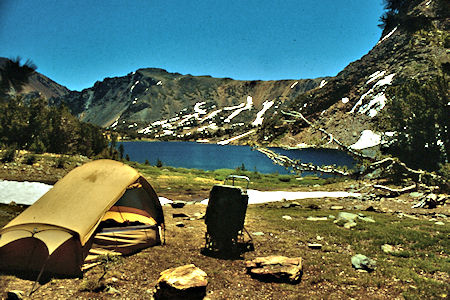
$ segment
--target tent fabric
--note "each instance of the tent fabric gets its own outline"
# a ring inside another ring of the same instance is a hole
[[[5,259],[14,259],[13,249],[17,249],[28,252],[20,247],[41,248],[37,260],[42,260],[46,252],[48,257],[52,256],[51,261],[58,261],[65,256],[65,263],[72,261],[79,266],[66,268],[66,271],[80,270],[82,262],[92,245],[95,233],[100,223],[109,220],[126,225],[130,222],[136,222],[156,226],[163,226],[164,218],[161,205],[155,192],[149,183],[134,169],[120,162],[109,160],[98,160],[86,164],[71,171],[51,189],[37,201],[0,230],[0,268],[6,265],[21,265],[26,270],[31,262],[25,262],[25,256],[17,258],[23,262],[6,261]],[[158,243],[159,235],[153,238],[152,244]],[[40,265],[37,261],[30,265]],[[60,271],[57,266],[55,274]],[[30,252],[29,256],[35,255]]]

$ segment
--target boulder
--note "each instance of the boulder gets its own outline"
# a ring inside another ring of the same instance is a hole
[[[156,289],[154,296],[155,300],[172,299],[186,299],[190,300],[199,299],[203,299],[206,295],[206,288],[208,283],[207,278],[207,274],[202,270],[192,264],[168,269],[160,273],[160,277],[157,282]]]
[[[283,256],[268,256],[266,257],[258,257],[250,261],[246,261],[246,268],[251,277],[260,280],[270,282],[284,282],[294,284],[299,282],[301,278],[302,274],[302,260],[300,257],[290,258]]]
[[[339,212],[337,219],[340,220],[347,221],[345,222],[354,221],[357,219],[358,215],[356,214],[345,212]]]
[[[355,254],[351,259],[352,265],[355,269],[360,270],[362,270],[370,272],[374,271],[376,268],[376,261],[367,257],[367,256],[360,254]]]

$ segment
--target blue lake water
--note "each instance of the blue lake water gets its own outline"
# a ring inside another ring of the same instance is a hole
[[[290,172],[283,167],[273,164],[271,160],[264,155],[256,150],[252,151],[249,146],[227,145],[223,146],[214,144],[202,144],[194,142],[148,142],[138,141],[136,142],[119,142],[118,145],[123,144],[125,155],[129,154],[130,160],[144,163],[147,159],[151,165],[155,165],[158,159],[162,161],[163,165],[167,166],[208,170],[213,170],[226,168],[233,169],[240,167],[244,164],[245,168],[250,171],[256,171],[262,173],[272,173],[287,174]],[[276,152],[294,159],[299,159],[303,162],[313,163],[319,165],[329,165],[334,164],[338,166],[346,166],[351,169],[355,164],[354,158],[345,153],[337,150],[327,149],[310,149],[286,150],[279,148],[269,148]]]

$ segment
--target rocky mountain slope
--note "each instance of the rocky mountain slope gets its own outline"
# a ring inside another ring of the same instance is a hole
[[[440,0],[428,0],[426,1],[405,1],[404,7],[391,13],[397,18],[386,24],[381,38],[371,51],[360,59],[350,64],[336,76],[327,80],[327,84],[321,88],[317,88],[300,95],[292,101],[279,107],[287,111],[301,112],[304,116],[329,132],[335,137],[356,149],[362,149],[378,145],[398,134],[392,126],[393,122],[404,122],[400,117],[392,121],[390,126],[382,126],[383,119],[394,117],[389,110],[400,99],[388,91],[394,88],[401,89],[412,82],[417,82],[418,86],[422,85],[429,86],[429,82],[439,77],[443,84],[439,92],[441,103],[430,103],[433,99],[425,99],[422,110],[437,105],[442,115],[450,115],[448,103],[448,79],[450,62],[449,51],[450,44],[449,31],[449,2]],[[259,134],[259,141],[292,146],[301,144],[326,145],[329,140],[323,134],[314,131],[302,121],[294,121],[282,114],[276,114],[264,122],[263,127]],[[446,125],[440,124],[438,130],[432,134],[436,135],[435,144],[448,147],[448,120]],[[412,110],[410,104],[416,101],[413,96],[411,102],[401,109],[405,111]],[[412,113],[408,118],[414,119],[416,114]],[[423,125],[433,127],[433,123]]]
[[[24,87],[22,93],[35,97],[36,96],[41,96],[47,99],[54,97],[62,97],[69,93],[69,89],[57,83],[49,78],[38,72],[34,72],[29,79],[28,83]],[[0,67],[9,59],[0,57]]]
[[[284,102],[290,100],[303,93],[320,85],[324,78],[301,80],[260,81],[240,81],[227,78],[213,78],[209,76],[201,76],[183,75],[176,73],[170,73],[161,69],[147,68],[138,70],[123,77],[107,78],[91,87],[80,92],[74,91],[56,100],[65,102],[82,121],[90,122],[104,127],[122,131],[126,130],[136,132],[150,137],[181,138],[189,139],[222,135],[225,131],[232,132],[240,132],[244,128],[257,126],[261,124],[267,111],[272,108],[274,101]]]

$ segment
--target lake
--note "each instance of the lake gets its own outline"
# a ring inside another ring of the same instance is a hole
[[[273,164],[271,160],[264,155],[256,150],[252,151],[249,146],[230,145],[204,144],[193,142],[155,142],[134,141],[130,142],[118,142],[117,145],[123,144],[124,148],[124,157],[127,153],[132,161],[143,163],[148,160],[151,165],[155,165],[158,159],[166,166],[212,170],[227,168],[228,169],[235,169],[244,165],[246,170],[255,171],[262,173],[272,173],[287,174],[290,172],[283,167]],[[354,158],[341,151],[330,149],[309,149],[287,150],[279,148],[270,148],[271,150],[294,159],[299,159],[303,162],[308,162],[320,165],[327,165],[334,164],[338,166],[346,166],[351,169],[355,164]]]

